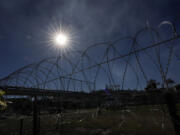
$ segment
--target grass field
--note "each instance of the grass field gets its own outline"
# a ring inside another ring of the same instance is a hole
[[[150,135],[175,135],[174,129],[172,124],[166,107],[164,107],[166,113],[163,114],[162,107],[158,106],[141,106],[137,107],[131,107],[126,110],[116,111],[107,111],[103,110],[97,117],[95,109],[89,110],[81,110],[77,112],[70,111],[66,113],[64,113],[57,124],[57,115],[44,115],[40,117],[40,131],[39,131],[41,135],[57,135],[61,134],[66,135],[102,135],[145,135],[143,134]],[[20,121],[17,117],[13,117],[0,121],[0,135],[19,135]],[[23,131],[23,135],[32,135],[32,117],[24,117]]]

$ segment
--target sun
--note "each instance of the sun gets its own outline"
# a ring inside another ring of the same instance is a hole
[[[67,45],[68,43],[68,36],[66,34],[62,33],[57,33],[54,37],[54,43],[57,45],[62,47]]]
[[[75,45],[75,44],[79,43],[77,41],[77,31],[76,33],[74,28],[73,30],[73,27],[69,25],[70,26],[64,25],[66,24],[62,25],[61,23],[57,23],[55,22],[50,25],[49,26],[47,32],[47,43],[51,48],[52,49],[58,52],[59,54],[59,52],[63,52],[63,53],[74,49]]]

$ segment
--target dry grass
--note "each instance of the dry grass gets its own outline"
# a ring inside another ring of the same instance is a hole
[[[168,113],[165,113],[165,119],[164,128],[162,125],[163,117],[163,113],[160,106],[152,106],[146,107],[143,106],[139,107],[134,107],[124,111],[115,111],[117,112],[109,111],[103,111],[99,116],[91,118],[95,111],[96,110],[89,110],[83,111],[79,113],[71,112],[64,114],[62,118],[59,123],[57,130],[56,127],[56,123],[57,119],[56,115],[51,115],[41,116],[40,134],[45,135],[54,135],[58,134],[69,135],[93,135],[97,134],[112,135],[122,134],[127,135],[145,135],[143,134],[150,135],[167,135],[171,134],[171,135],[175,134],[172,124],[169,117]],[[11,119],[1,120],[0,127],[0,135],[12,135],[19,134],[19,120],[16,118]],[[30,118],[25,118],[24,123],[24,135],[32,135],[32,118],[28,117]]]

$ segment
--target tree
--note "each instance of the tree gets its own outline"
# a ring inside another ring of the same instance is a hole
[[[160,84],[157,82],[155,81],[157,80],[151,79],[147,82],[147,85],[145,89],[148,90],[158,89],[157,88],[157,86]]]
[[[6,102],[4,101],[3,96],[5,93],[3,90],[0,90],[0,110],[4,110],[7,106]]]
[[[173,82],[175,81],[170,78],[169,77],[166,81],[166,84],[171,87],[172,87],[175,82]]]

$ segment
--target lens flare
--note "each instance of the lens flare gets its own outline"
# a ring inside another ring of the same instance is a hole
[[[62,23],[58,23],[55,21],[49,25],[47,32],[47,44],[51,47],[49,48],[54,50],[52,51],[57,51],[59,55],[59,52],[63,53],[67,53],[66,52],[74,50],[77,46],[78,42],[77,41],[78,38],[76,30],[71,26],[69,25],[64,24],[64,26]],[[76,43],[76,47],[75,45]]]
[[[54,43],[59,46],[62,47],[67,45],[68,43],[68,36],[66,34],[62,33],[57,33],[54,38]]]

